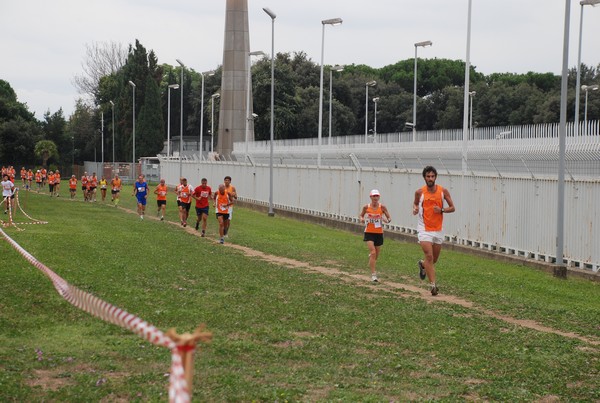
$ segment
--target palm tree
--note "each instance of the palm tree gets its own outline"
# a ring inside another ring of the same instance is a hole
[[[34,149],[34,152],[37,157],[42,159],[42,166],[46,168],[48,159],[53,157],[58,158],[59,156],[56,144],[50,140],[42,140],[37,142]]]

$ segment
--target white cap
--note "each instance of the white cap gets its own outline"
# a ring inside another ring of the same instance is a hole
[[[371,196],[380,196],[380,192],[376,189],[372,189],[374,190],[371,190],[370,195]]]

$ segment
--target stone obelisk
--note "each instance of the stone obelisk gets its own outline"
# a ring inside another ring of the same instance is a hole
[[[249,47],[248,0],[226,0],[226,7],[223,58],[219,116],[217,152],[227,159],[232,158],[233,142],[244,142],[246,138],[247,98],[249,59]],[[249,132],[248,138],[251,142],[254,138],[252,121],[249,121]]]

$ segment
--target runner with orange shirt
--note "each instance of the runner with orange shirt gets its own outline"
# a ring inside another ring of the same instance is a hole
[[[39,192],[42,188],[43,181],[42,179],[42,175],[40,170],[37,170],[35,174],[36,188],[36,193],[40,193]]]
[[[163,221],[166,210],[166,206],[168,190],[167,186],[162,178],[153,193],[157,195],[157,209],[158,207],[157,215],[160,216],[160,220]]]
[[[20,171],[20,175],[22,182],[23,187],[26,189],[27,187],[27,169],[26,171],[25,167],[22,167]]]
[[[50,196],[51,198],[54,194],[55,176],[54,172],[51,169],[48,173],[47,177],[49,189]]]
[[[90,187],[89,188],[90,196],[89,194],[90,201],[96,202],[96,190],[98,186],[98,179],[95,172],[93,172],[89,182]]]
[[[183,227],[187,227],[187,220],[189,215],[189,211],[191,206],[191,196],[193,192],[192,186],[188,184],[186,178],[181,178],[180,184],[176,189],[177,198],[177,202],[179,210],[179,216]]]
[[[436,280],[435,263],[437,263],[442,248],[443,236],[442,232],[443,228],[443,217],[444,213],[450,213],[455,211],[455,206],[448,190],[439,185],[436,185],[437,173],[436,169],[431,166],[426,166],[423,170],[422,174],[425,181],[426,185],[418,189],[415,193],[413,204],[413,215],[418,215],[418,239],[424,254],[424,259],[418,261],[419,273],[421,279],[428,277],[430,284],[430,291],[433,296],[437,295],[439,290],[436,284]],[[448,206],[444,207],[444,200]]]
[[[78,183],[76,176],[74,175],[73,174],[69,180],[69,187],[70,195],[71,199],[74,199],[76,195],[77,181]]]
[[[87,172],[84,172],[84,175],[82,175],[81,180],[81,189],[84,197],[84,201],[88,201],[89,197],[88,191],[89,185],[89,180]]]
[[[369,249],[369,265],[373,282],[378,282],[376,270],[376,262],[380,253],[380,249],[384,242],[383,231],[383,223],[390,223],[391,217],[385,205],[380,203],[380,193],[377,189],[373,189],[370,193],[371,202],[363,207],[359,217],[361,223],[366,223],[366,227],[364,233],[364,239]]]
[[[201,237],[204,237],[207,226],[207,219],[209,212],[209,198],[212,198],[212,189],[207,184],[207,179],[202,177],[201,181],[201,185],[195,188],[192,196],[196,201],[196,206],[195,206],[197,218],[195,229],[198,230],[199,228],[200,221],[202,221],[202,226]]]
[[[32,183],[33,181],[34,175],[31,169],[30,168],[27,172],[27,181],[26,190],[29,191],[31,190]]]
[[[60,197],[59,190],[60,192],[60,186],[61,176],[59,170],[55,170],[54,175],[55,173],[54,188],[54,194],[57,196],[55,197]]]
[[[226,190],[224,184],[220,184],[217,191],[214,196],[214,206],[216,210],[216,217],[219,223],[219,227],[220,243],[224,244],[225,230],[227,223],[228,225],[230,208],[233,204],[229,194]]]
[[[122,182],[118,175],[116,173],[114,177],[111,181],[111,201],[114,202],[116,208],[119,202],[120,193],[122,186]]]

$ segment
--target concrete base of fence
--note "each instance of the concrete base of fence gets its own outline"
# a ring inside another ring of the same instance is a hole
[[[471,246],[450,242],[444,242],[444,249],[491,259],[507,263],[517,264],[551,273],[558,277],[566,279],[568,274],[577,277],[600,282],[600,271],[596,272],[578,269],[565,266],[558,266],[554,263],[530,259],[526,256],[518,254],[507,254],[501,251],[492,250],[478,246]],[[364,226],[356,222],[347,221],[282,209],[274,208],[274,212],[276,216],[291,218],[302,221],[320,224],[333,228],[349,231],[359,234],[363,232]],[[404,232],[398,232],[390,230],[386,230],[385,235],[386,239],[393,239],[408,243],[417,243],[417,235]],[[268,214],[268,206],[251,203],[238,200],[235,204]]]
[[[553,273],[555,277],[566,279],[567,277],[567,267],[563,265],[555,265],[553,269]]]

